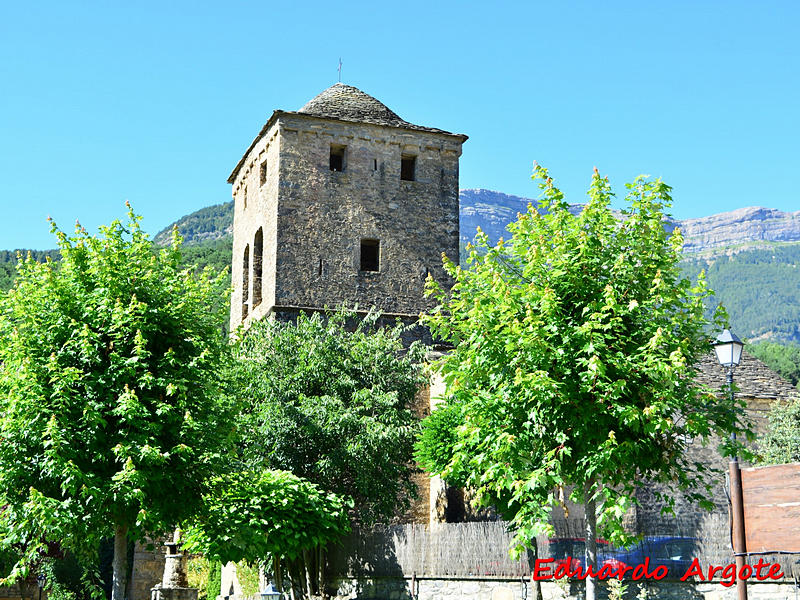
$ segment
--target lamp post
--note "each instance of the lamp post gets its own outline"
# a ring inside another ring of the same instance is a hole
[[[46,582],[46,578],[45,575],[40,573],[36,578],[38,590],[38,594],[39,600],[41,600],[42,596],[42,591],[44,587]]]
[[[747,600],[747,581],[738,577],[745,563],[746,543],[744,524],[743,501],[741,474],[737,456],[735,454],[729,463],[730,490],[733,526],[733,541],[737,575],[737,590],[739,600]],[[733,374],[735,367],[739,365],[741,359],[743,344],[741,340],[727,328],[716,339],[714,346],[718,360],[722,366],[727,368],[727,375],[726,379],[732,406],[734,401]],[[736,434],[735,429],[731,434],[732,441],[736,442]]]

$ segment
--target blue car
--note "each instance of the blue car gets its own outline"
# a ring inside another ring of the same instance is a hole
[[[698,538],[679,536],[648,536],[631,548],[619,550],[613,555],[619,563],[634,567],[645,562],[645,558],[649,558],[649,571],[653,572],[657,567],[662,566],[668,570],[667,578],[680,578],[688,569],[697,553]],[[630,571],[626,573],[626,577],[630,577]]]

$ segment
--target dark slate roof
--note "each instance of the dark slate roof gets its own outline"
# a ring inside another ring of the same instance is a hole
[[[251,144],[229,177],[227,182],[232,183],[244,163],[246,157],[279,116],[284,114],[299,115],[350,122],[371,124],[447,135],[461,138],[462,143],[468,139],[466,135],[453,133],[439,129],[412,124],[404,120],[378,100],[355,87],[340,83],[336,83],[319,94],[307,103],[298,111],[286,111],[276,110]]]
[[[740,364],[734,371],[734,381],[738,389],[737,395],[748,398],[789,400],[789,398],[798,394],[798,390],[760,360],[744,351]],[[700,362],[696,381],[717,390],[726,385],[726,369],[718,363],[716,356],[713,352],[704,357]]]
[[[410,123],[404,120],[378,100],[355,87],[340,83],[336,83],[322,92],[303,106],[298,113],[344,121],[366,123],[454,135],[444,130],[421,126]]]

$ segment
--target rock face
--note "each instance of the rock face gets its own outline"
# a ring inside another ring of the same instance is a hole
[[[460,236],[462,243],[470,242],[474,237],[478,226],[487,234],[492,241],[497,241],[501,237],[508,237],[506,226],[517,218],[517,214],[526,212],[530,203],[536,204],[537,200],[484,189],[462,189],[459,194],[460,202]],[[581,210],[581,204],[572,204],[569,210],[574,214]]]
[[[680,222],[680,226],[685,238],[685,252],[696,252],[741,244],[757,246],[759,242],[800,242],[800,212],[784,212],[774,209],[758,207],[747,207],[728,212]]]
[[[800,212],[787,212],[761,207],[749,207],[700,218],[668,222],[668,228],[681,227],[685,240],[686,253],[714,252],[729,248],[756,247],[773,242],[800,242]],[[537,200],[484,189],[464,189],[459,192],[460,206],[460,239],[463,244],[472,240],[478,226],[494,241],[507,236],[506,225],[516,219],[517,213],[526,211],[528,204]],[[233,228],[233,202],[208,207],[186,216],[176,222],[187,244],[192,244],[231,236]],[[157,243],[167,244],[171,226],[159,232],[155,238]],[[581,204],[570,205],[573,212],[579,212]]]
[[[755,207],[750,207],[700,218],[669,222],[667,228],[680,227],[685,239],[684,252],[693,253],[740,247],[756,247],[771,242],[800,242],[800,212],[784,212],[774,209]],[[460,191],[461,233],[462,242],[470,241],[474,236],[476,227],[480,226],[489,236],[493,242],[508,234],[504,225],[516,219],[517,212],[525,212],[528,204],[537,200],[481,189],[466,189]],[[574,204],[569,206],[572,213],[580,212],[581,204]]]

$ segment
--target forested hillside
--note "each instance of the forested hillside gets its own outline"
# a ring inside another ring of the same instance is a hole
[[[699,252],[688,253],[684,266],[686,274],[694,277],[705,268],[711,286],[716,292],[716,299],[724,304],[728,311],[733,328],[742,338],[800,343],[800,243],[772,241],[776,236],[784,240],[795,238],[799,213],[782,213],[765,209],[742,209],[736,211],[680,223],[687,230],[687,245]],[[200,268],[208,264],[218,269],[230,267],[233,202],[228,202],[199,210],[183,217],[176,223],[184,239],[184,262]],[[487,190],[461,190],[461,238],[463,247],[479,225],[494,241],[503,235],[506,223],[516,218],[516,213],[525,210],[531,200]],[[13,279],[15,252],[0,252],[0,289],[9,289]],[[169,243],[170,225],[153,238],[160,244]],[[48,252],[33,252],[36,258],[41,261]]]
[[[164,245],[170,242],[170,233],[173,225],[177,225],[186,245],[191,245],[204,242],[210,242],[232,235],[233,217],[233,200],[226,203],[215,205],[201,209],[183,217],[157,234],[153,239],[157,244]]]
[[[201,269],[208,265],[219,271],[223,269],[230,271],[230,266],[232,246],[232,238],[226,238],[214,239],[192,245],[187,245],[182,248],[182,256],[184,265]],[[18,251],[0,251],[0,290],[5,291],[12,287],[16,272],[17,252],[24,255],[30,252],[35,260],[42,262],[49,256],[52,260],[58,260],[60,256],[57,250],[38,251],[34,250],[20,250]]]
[[[23,257],[30,253],[35,260],[42,262],[48,257],[54,260],[58,260],[61,254],[56,250],[33,250],[22,249],[18,250],[0,250],[0,290],[7,290],[12,287],[16,273],[17,257],[18,253]]]
[[[742,250],[730,255],[725,254],[703,258],[688,256],[684,264],[686,273],[694,278],[701,269],[705,269],[710,286],[716,292],[716,301],[721,302],[727,309],[732,326],[739,335],[752,341],[763,340],[800,342],[800,249],[800,244],[776,244],[771,248]]]

